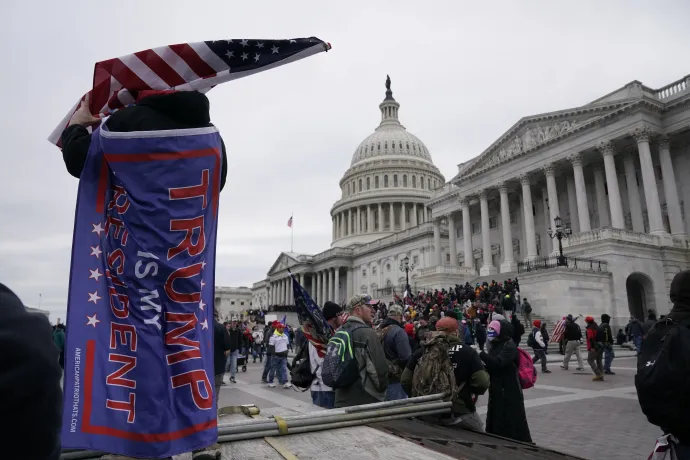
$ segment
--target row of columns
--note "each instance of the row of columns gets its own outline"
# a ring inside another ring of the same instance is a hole
[[[311,273],[309,274],[311,279],[311,286],[310,294],[313,300],[321,305],[328,300],[341,303],[340,280],[340,267],[331,267]],[[294,305],[294,295],[290,276],[270,282],[269,288],[269,305]],[[351,290],[351,271],[349,268],[347,273],[346,294]],[[309,289],[305,284],[305,273],[301,273],[297,275],[300,283],[305,289]]]
[[[594,167],[594,183],[600,226],[626,229],[614,156],[616,152],[612,143],[606,142],[597,146],[597,150],[602,154],[604,167]],[[659,198],[649,145],[650,131],[641,127],[632,133],[637,143],[650,228],[650,233],[665,234]],[[567,185],[573,232],[586,232],[591,230],[586,188],[581,153],[568,157],[573,169],[573,180],[568,180]],[[668,140],[663,136],[659,141],[659,156],[670,224],[672,234],[681,236],[685,233]],[[520,176],[524,222],[524,228],[527,250],[526,260],[537,257],[537,250],[530,177],[526,174]],[[501,222],[503,237],[503,255],[502,272],[516,270],[516,262],[513,255],[507,183],[500,183],[496,186],[500,194]],[[632,219],[633,231],[643,233],[644,229],[640,199],[636,184],[634,158],[630,154],[623,159]],[[483,257],[480,275],[489,275],[497,272],[492,261],[487,190],[478,191],[481,216],[482,248]],[[555,228],[555,219],[560,213],[554,165],[548,165],[542,168],[546,180],[550,227]],[[461,197],[460,202],[463,219],[464,265],[469,268],[474,266],[472,245],[469,197]],[[450,265],[457,265],[457,253],[455,233],[455,215],[451,213],[446,216],[449,232]],[[434,239],[437,265],[441,265],[440,236],[440,219],[434,219]],[[610,210],[610,216],[606,210],[607,199]],[[608,200],[605,187],[608,186]]]
[[[399,230],[403,231],[407,229],[406,210],[410,209],[409,227],[414,227],[428,221],[427,209],[422,203],[394,202],[358,206],[339,212],[332,217],[332,236],[333,240],[355,235],[378,232],[383,232],[385,228],[385,216],[384,212],[388,212],[389,216],[388,220],[389,224],[388,231],[396,231],[395,222],[395,212],[396,204],[400,205]],[[373,218],[375,213],[378,219]],[[387,209],[383,209],[387,204]],[[377,225],[374,220],[378,220]]]

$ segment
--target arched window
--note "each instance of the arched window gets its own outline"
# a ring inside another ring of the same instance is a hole
[[[370,177],[367,177],[366,180],[366,190],[370,190]]]
[[[380,150],[381,150],[381,146],[380,141],[377,145],[377,149]]]
[[[417,187],[416,176],[412,176],[412,188],[416,188]]]
[[[393,185],[394,187],[398,187],[398,178],[397,174],[393,176]]]
[[[422,175],[420,178],[420,188],[423,189],[424,189],[424,178]]]
[[[388,176],[386,175],[384,175],[384,187],[387,188],[389,186],[388,181]]]
[[[375,176],[374,182],[375,184],[375,188],[378,189],[379,187],[379,176]]]
[[[403,175],[403,187],[407,187],[407,175]]]
[[[430,190],[431,190],[431,180],[429,177],[427,180],[427,189]]]
[[[359,179],[358,182],[359,188],[359,192],[363,191],[362,190],[362,179]]]
[[[395,148],[395,142],[391,142],[393,143],[391,144],[393,151]]]
[[[350,195],[351,191],[350,190],[350,185],[348,182],[347,187],[347,195]]]
[[[387,141],[385,141],[384,146],[385,149],[388,149],[388,145]]]
[[[353,195],[356,191],[356,189],[355,182],[353,179],[352,183],[352,187]]]

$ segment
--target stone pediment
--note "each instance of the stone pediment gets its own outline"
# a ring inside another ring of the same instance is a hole
[[[269,276],[275,273],[277,273],[294,266],[300,263],[298,259],[289,255],[285,253],[281,253],[281,254],[274,263],[269,270],[268,274]]]
[[[603,106],[586,106],[581,108],[523,118],[486,150],[474,160],[461,165],[459,171],[454,180],[479,172],[538,148],[553,141],[567,136],[575,131],[597,122],[600,119],[624,107],[627,103],[619,103],[611,105],[607,104]]]

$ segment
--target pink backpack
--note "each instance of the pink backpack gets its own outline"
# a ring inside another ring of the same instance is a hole
[[[518,347],[518,376],[522,389],[527,389],[531,388],[535,385],[537,378],[537,372],[532,360],[532,357],[524,350]]]

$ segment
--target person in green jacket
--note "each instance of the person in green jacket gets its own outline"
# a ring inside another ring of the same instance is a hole
[[[59,364],[64,371],[64,357],[65,339],[64,324],[58,324],[55,328],[53,332],[53,341],[59,352]]]
[[[477,353],[471,347],[464,344],[463,332],[460,328],[457,320],[450,317],[444,317],[436,323],[436,331],[445,333],[450,343],[449,356],[454,369],[456,384],[462,387],[452,405],[452,412],[450,417],[438,419],[438,423],[446,426],[484,432],[483,422],[476,412],[476,397],[485,393],[489,387],[489,375]],[[412,382],[415,369],[419,360],[423,355],[424,349],[420,348],[410,358],[401,378],[402,387],[411,397]]]

